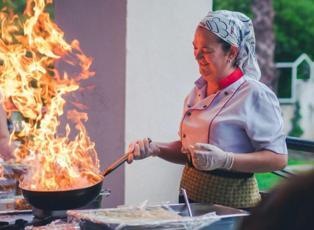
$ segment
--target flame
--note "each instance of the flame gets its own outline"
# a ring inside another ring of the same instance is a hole
[[[21,181],[21,186],[28,189],[42,191],[66,190],[89,186],[100,181],[102,177],[99,173],[99,163],[95,145],[88,136],[83,123],[87,121],[88,117],[86,113],[73,109],[68,112],[64,135],[57,134],[61,127],[60,118],[64,113],[63,109],[66,103],[65,96],[78,90],[80,82],[96,74],[89,70],[93,60],[83,53],[77,40],[73,40],[70,44],[65,41],[63,32],[51,19],[49,15],[45,10],[46,5],[52,3],[52,0],[27,0],[23,18],[21,19],[7,8],[3,8],[0,12],[0,89],[3,95],[2,102],[6,111],[10,114],[14,111],[18,111],[25,119],[10,138],[14,139],[23,139],[22,143],[15,153],[17,157],[28,164],[29,168],[28,172]],[[55,67],[61,61],[74,68],[79,68],[78,74],[70,76],[65,72],[61,72]],[[75,101],[70,103],[80,109],[86,108]],[[71,124],[75,125],[74,139],[71,128]]]

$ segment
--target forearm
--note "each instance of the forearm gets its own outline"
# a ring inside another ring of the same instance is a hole
[[[158,146],[160,148],[160,152],[157,156],[163,159],[173,163],[180,164],[185,164],[187,163],[187,159],[186,155],[181,152],[181,149],[182,145],[181,141],[175,141],[173,142],[164,143],[162,142],[155,142]]]
[[[234,171],[247,172],[269,172],[279,170],[285,167],[286,166],[288,157],[284,154],[277,154],[271,151],[265,150],[263,151],[256,152],[250,153],[234,154],[234,162],[232,168],[230,169]]]

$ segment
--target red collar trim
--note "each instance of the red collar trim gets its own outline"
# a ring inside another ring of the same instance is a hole
[[[235,69],[231,74],[230,74],[221,80],[219,81],[219,85],[220,89],[221,89],[225,88],[233,83],[239,79],[243,76],[243,73],[240,68]]]

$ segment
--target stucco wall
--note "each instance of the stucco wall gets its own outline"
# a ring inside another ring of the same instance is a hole
[[[125,50],[126,28],[126,0],[55,0],[55,14],[57,24],[64,30],[66,39],[69,41],[76,38],[80,41],[81,47],[85,53],[93,58],[93,64],[91,69],[96,72],[96,76],[87,82],[88,85],[94,85],[95,89],[83,92],[77,95],[81,102],[89,107],[88,111],[89,119],[86,126],[91,138],[96,144],[96,149],[99,155],[102,167],[107,166],[117,158],[124,152],[124,136],[125,84]],[[105,207],[113,207],[124,203],[124,169],[120,168],[105,178],[104,187],[111,189],[112,193],[109,198],[103,201]]]
[[[132,140],[148,136],[155,141],[169,141],[178,139],[177,133],[179,126],[184,97],[190,91],[199,75],[197,66],[193,56],[192,40],[197,23],[203,18],[211,7],[211,0],[199,0],[195,1],[185,0],[127,0],[127,46],[126,91],[125,136],[126,144]],[[130,165],[126,166],[125,199],[126,204],[132,204],[147,200],[151,202],[168,201],[177,202],[178,189],[182,167],[155,158],[135,162]]]

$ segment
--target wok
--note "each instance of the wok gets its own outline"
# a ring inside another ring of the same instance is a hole
[[[38,191],[30,190],[20,187],[23,195],[29,204],[36,208],[44,210],[62,210],[75,209],[83,206],[87,204],[96,198],[99,194],[101,190],[102,186],[103,180],[98,183],[88,187],[77,189],[61,191]],[[125,162],[128,158],[128,152],[114,162],[101,173],[104,177],[113,171]]]

